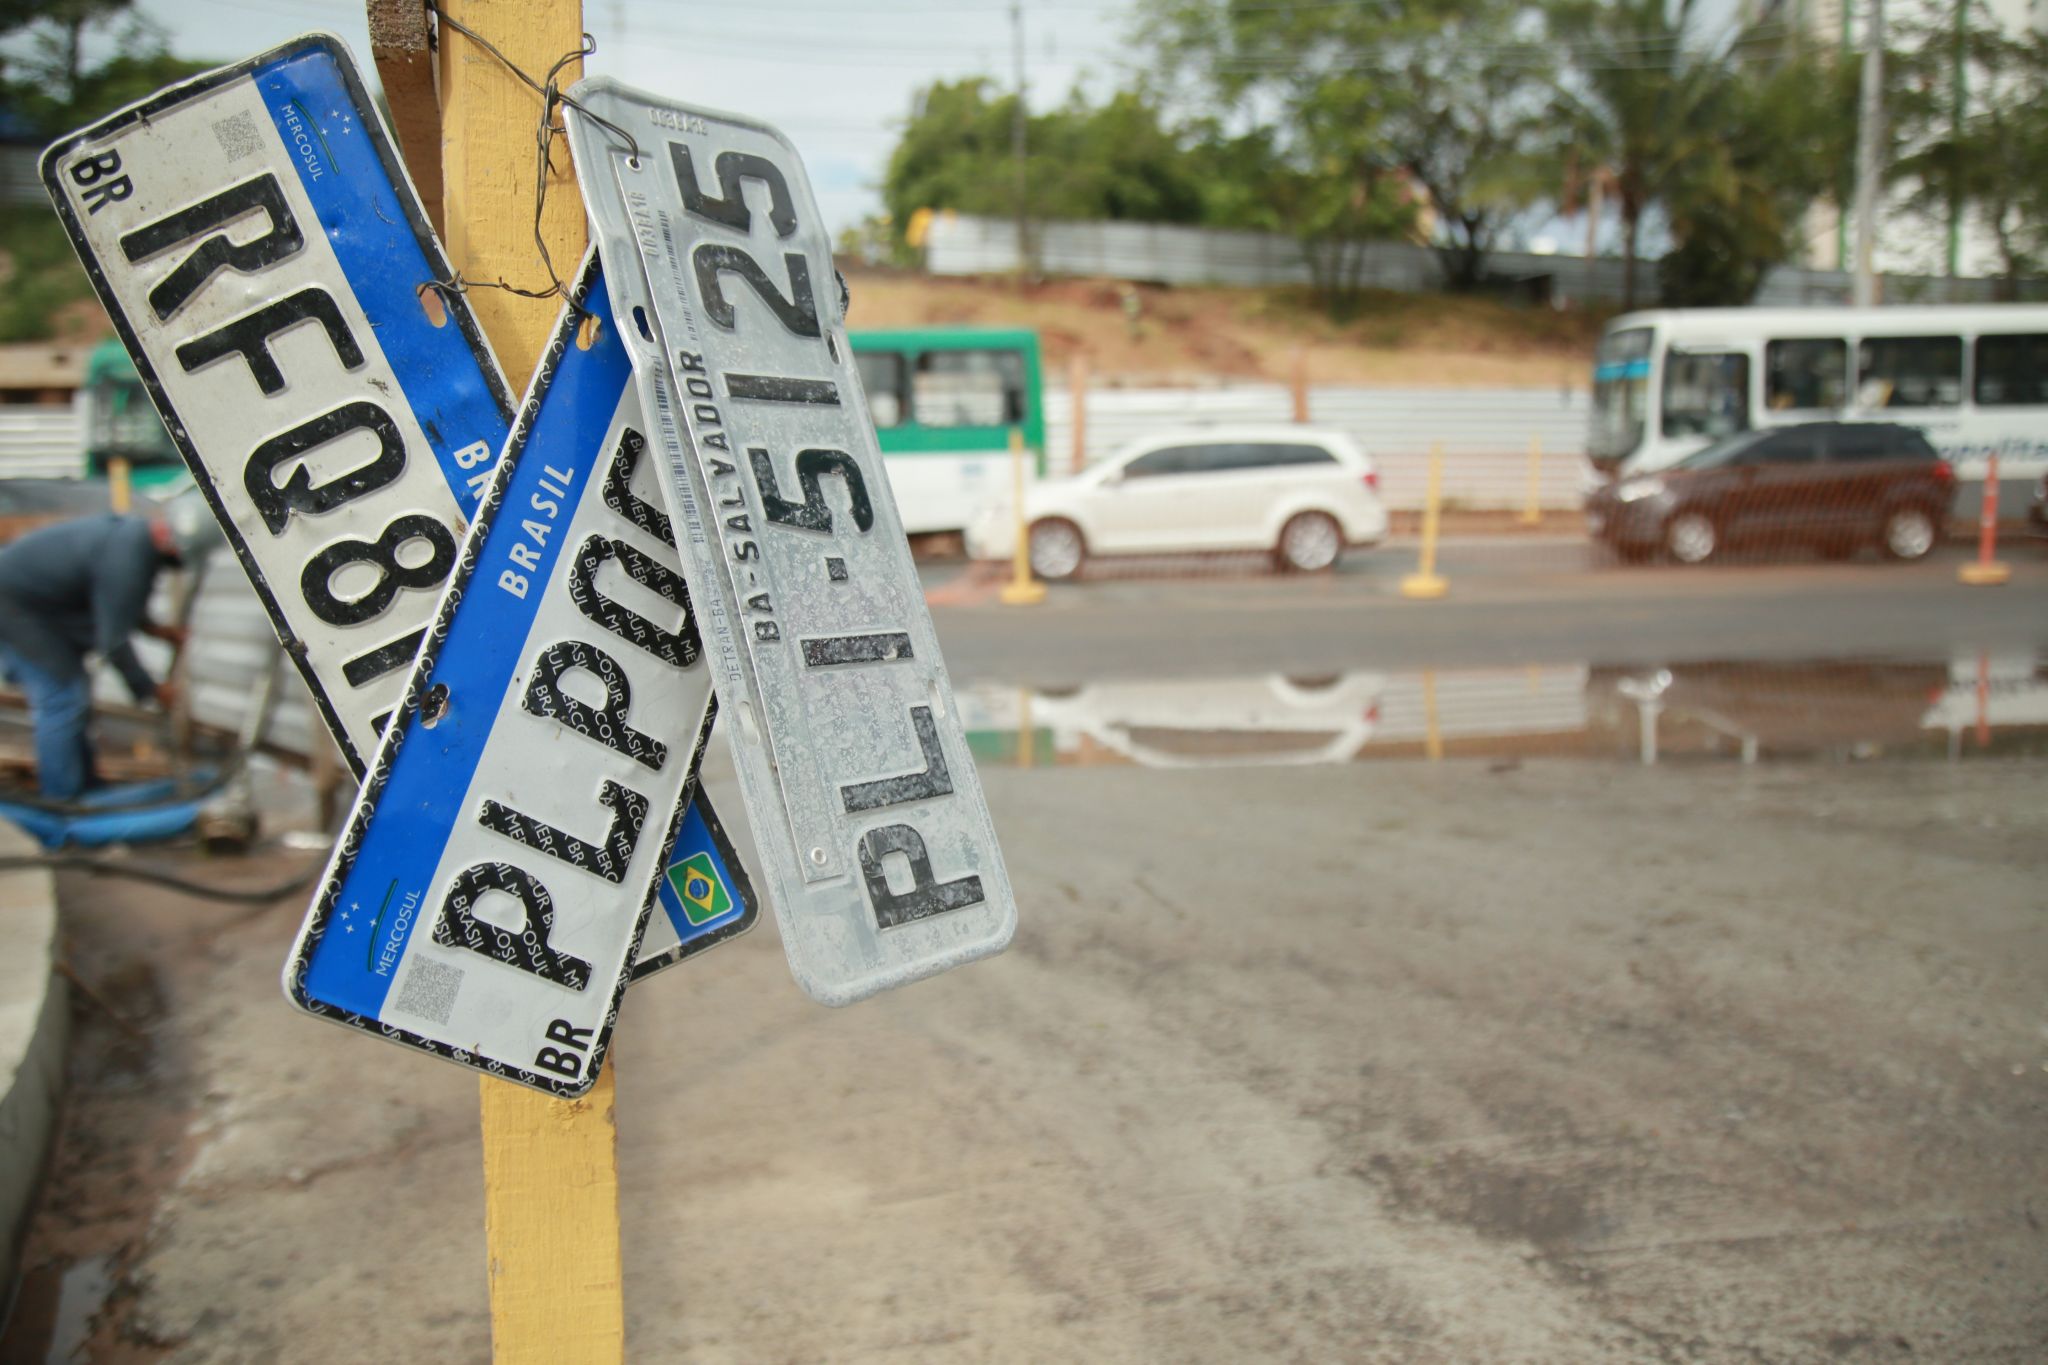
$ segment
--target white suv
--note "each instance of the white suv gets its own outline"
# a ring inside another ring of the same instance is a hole
[[[1335,432],[1291,425],[1194,429],[1146,438],[1075,477],[1038,483],[1025,492],[1031,568],[1044,579],[1073,577],[1087,556],[1269,550],[1283,569],[1310,573],[1332,567],[1346,546],[1375,544],[1386,535],[1387,519],[1374,466],[1349,437]],[[1004,558],[1014,550],[1014,519],[1004,506],[986,510],[967,530],[967,549],[976,558]]]

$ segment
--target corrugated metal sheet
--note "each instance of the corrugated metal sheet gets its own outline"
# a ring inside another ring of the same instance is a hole
[[[52,478],[79,477],[83,467],[83,430],[81,418],[73,407],[8,405],[0,407],[0,478]]]
[[[1538,503],[1559,509],[1579,507],[1590,399],[1583,391],[1550,389],[1387,389],[1327,386],[1310,390],[1310,422],[1346,432],[1378,461],[1383,495],[1391,509],[1410,510],[1421,507],[1426,486],[1428,452],[1435,441],[1445,446],[1445,499],[1472,508],[1520,508],[1527,497],[1531,438],[1542,440]],[[1085,422],[1087,462],[1103,459],[1128,443],[1168,428],[1241,423],[1287,423],[1293,415],[1290,391],[1282,385],[1247,385],[1208,389],[1090,389]],[[1072,403],[1068,390],[1054,385],[1046,393],[1048,469],[1062,475],[1072,466]]]
[[[1284,235],[1126,222],[1040,222],[1031,228],[1036,268],[1048,274],[1094,276],[1178,284],[1297,285],[1310,281],[1298,242]],[[1529,282],[1543,297],[1619,304],[1624,292],[1624,266],[1619,259],[1497,251],[1488,257],[1488,270],[1500,280]],[[935,275],[1008,274],[1018,267],[1017,233],[1012,221],[943,214],[933,221],[926,239],[926,268]],[[1426,293],[1442,286],[1436,255],[1426,247],[1400,242],[1375,242],[1359,247],[1358,279],[1364,286]],[[1847,303],[1852,280],[1845,272],[1779,267],[1768,273],[1755,302],[1760,306],[1821,306]],[[1994,298],[1992,280],[1890,275],[1884,279],[1885,297],[1902,302],[1989,302]],[[1637,267],[1638,294],[1647,300],[1656,294],[1656,263],[1642,260]]]

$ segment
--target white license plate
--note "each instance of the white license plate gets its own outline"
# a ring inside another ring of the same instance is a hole
[[[665,459],[683,564],[702,625],[762,863],[794,976],[812,997],[838,1005],[1000,950],[1014,931],[1015,903],[895,506],[846,336],[827,234],[795,150],[775,131],[744,119],[675,104],[597,78],[577,86],[567,123],[583,189],[650,425],[649,441]]]
[[[43,177],[101,297],[351,770],[360,778],[394,707],[511,424],[512,400],[464,298],[440,296],[438,325],[418,287],[452,276],[345,46],[312,34],[173,88],[58,142],[44,157]],[[678,961],[731,925],[678,894],[665,898],[636,977]],[[688,823],[671,865],[682,885],[707,856],[733,891],[727,898],[751,924],[749,883],[707,802],[704,817]]]
[[[664,887],[709,914],[719,910],[717,878],[708,864],[672,881],[665,855],[681,830],[716,705],[660,496],[629,391],[627,354],[617,340],[592,256],[576,295],[593,298],[599,344],[578,346],[575,311],[564,309],[398,711],[382,739],[340,845],[286,967],[287,994],[301,1007],[556,1094],[582,1093],[599,1070],[643,927]],[[725,923],[742,928],[739,899],[726,893]]]

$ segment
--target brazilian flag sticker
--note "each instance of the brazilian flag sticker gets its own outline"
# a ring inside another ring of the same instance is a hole
[[[732,908],[732,898],[710,850],[697,853],[667,869],[669,883],[681,902],[685,917],[692,926],[702,926],[727,913]]]

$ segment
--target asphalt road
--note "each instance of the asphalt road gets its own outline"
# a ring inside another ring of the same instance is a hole
[[[1343,670],[1571,663],[1628,665],[1735,659],[1945,658],[1959,651],[2029,649],[2048,645],[2048,548],[2024,542],[2009,547],[2012,582],[1993,588],[1964,586],[1955,573],[1969,555],[1953,546],[1920,564],[1755,561],[1699,568],[1614,566],[1580,541],[1474,541],[1447,546],[1440,563],[1451,593],[1439,601],[1407,601],[1398,594],[1399,579],[1415,567],[1411,548],[1354,553],[1337,574],[1295,579],[1270,573],[1257,561],[1154,561],[1102,567],[1084,581],[1054,586],[1041,608],[1006,608],[995,603],[995,574],[956,567],[926,570],[941,642],[956,681],[1060,685],[1110,678],[1220,675],[1256,671],[1327,673]]]
[[[631,991],[620,1022],[618,1123],[629,1360],[655,1362],[1648,1362],[2037,1362],[2048,1335],[2048,958],[2041,765],[1995,760],[1911,765],[1353,764],[1307,770],[990,769],[984,776],[1024,907],[1008,954],[837,1012],[800,997],[769,926]],[[70,962],[98,999],[80,1005],[67,1124],[29,1255],[39,1281],[25,1305],[84,1341],[83,1361],[486,1361],[490,1356],[476,1080],[451,1066],[288,1012],[276,972],[302,908],[292,899],[253,912],[65,874]],[[285,870],[278,854],[209,874],[248,884]]]

